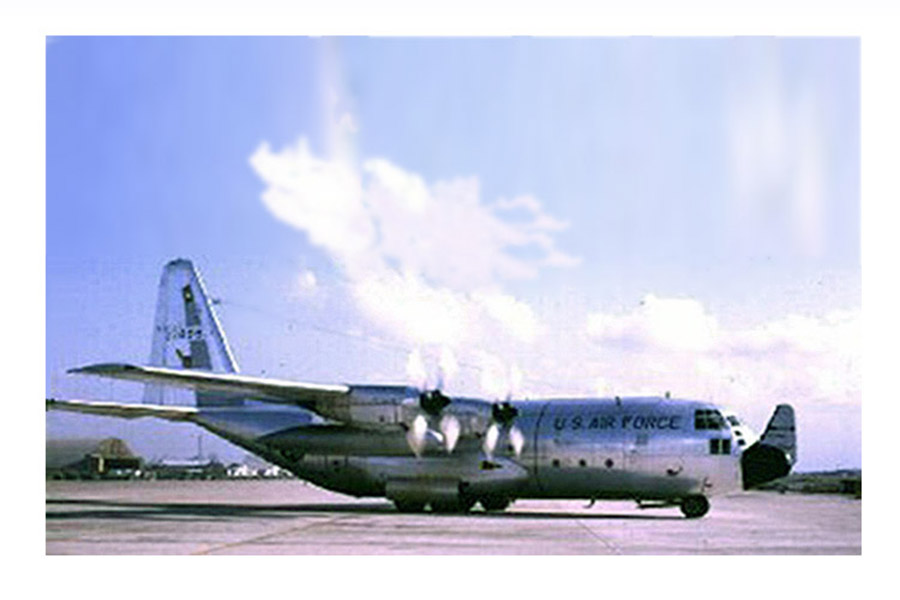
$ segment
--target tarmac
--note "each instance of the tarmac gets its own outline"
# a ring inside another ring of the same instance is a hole
[[[591,507],[581,501],[520,500],[504,513],[486,513],[477,508],[466,515],[430,514],[400,514],[384,499],[356,499],[327,492],[298,480],[233,480],[225,481],[110,481],[88,482],[50,481],[46,482],[46,553],[90,555],[150,554],[203,555],[314,555],[413,555],[430,554],[457,555],[734,554],[790,555],[861,554],[862,501],[847,496],[754,492],[712,498],[710,512],[702,519],[685,519],[677,508],[640,509],[632,502],[598,502]]]

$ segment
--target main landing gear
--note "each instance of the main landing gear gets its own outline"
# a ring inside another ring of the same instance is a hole
[[[500,512],[505,510],[511,504],[511,500],[508,498],[500,496],[488,496],[490,497],[481,498],[480,502],[485,511],[492,512]]]
[[[690,518],[698,518],[704,516],[708,511],[710,507],[708,499],[702,495],[691,495],[693,496],[688,496],[681,501],[680,508],[685,517]]]
[[[486,512],[503,512],[511,503],[511,499],[501,496],[490,496],[477,499],[467,497],[459,499],[428,502],[433,513],[466,513],[472,509],[476,501],[480,502]],[[426,502],[410,500],[395,500],[394,503],[398,511],[404,513],[420,513],[425,511]]]

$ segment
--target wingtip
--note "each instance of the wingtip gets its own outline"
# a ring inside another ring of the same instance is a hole
[[[102,363],[78,367],[67,370],[67,374],[79,374],[102,375],[119,373],[138,369],[134,365],[123,363]]]

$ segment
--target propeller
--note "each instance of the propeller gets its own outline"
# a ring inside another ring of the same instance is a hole
[[[486,431],[482,448],[488,459],[492,460],[499,441],[505,436],[517,459],[520,458],[525,442],[525,437],[521,430],[513,423],[520,411],[512,405],[509,396],[503,403],[493,403],[491,414],[491,424]]]
[[[416,415],[407,433],[407,441],[415,456],[420,457],[424,451],[429,435],[443,445],[449,455],[454,449],[461,434],[461,425],[457,417],[451,414],[443,414],[444,409],[452,403],[451,399],[440,390],[443,386],[446,372],[455,370],[455,359],[448,349],[443,350],[438,368],[438,376],[437,385],[432,389],[428,389],[425,381],[419,387],[418,405],[422,412]],[[407,367],[410,375],[419,377],[420,381],[425,380],[427,376],[420,353],[416,349],[409,357]]]
[[[448,454],[453,452],[460,436],[461,430],[461,425],[457,417],[451,414],[444,414],[443,410],[451,403],[451,399],[438,389],[420,391],[418,402],[421,412],[414,418],[411,426],[407,432],[407,441],[411,449],[417,457],[421,457],[427,442],[427,438],[430,436],[443,445]]]
[[[453,401],[442,390],[446,374],[455,372],[458,367],[452,352],[445,348],[442,352],[437,370],[437,385],[430,389],[427,384],[427,372],[419,350],[413,351],[408,358],[407,367],[408,374],[422,383],[418,386],[417,411],[407,431],[407,443],[416,457],[421,457],[425,450],[429,437],[442,445],[448,454],[453,452],[460,438],[463,428],[458,416],[445,410]],[[511,391],[505,401],[492,403],[489,417],[482,412],[478,420],[482,423],[488,422],[481,447],[488,460],[492,460],[499,443],[504,440],[511,448],[516,458],[520,458],[525,444],[525,436],[514,423],[520,412],[511,402]],[[509,379],[521,378],[521,373],[516,369]],[[468,420],[468,427],[475,427]]]

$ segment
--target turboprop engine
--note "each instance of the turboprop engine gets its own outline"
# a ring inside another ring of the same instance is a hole
[[[365,429],[376,431],[405,431],[407,442],[412,452],[419,458],[431,447],[441,448],[448,454],[452,453],[461,437],[473,437],[482,439],[482,449],[487,458],[491,460],[500,442],[505,440],[518,458],[526,440],[514,422],[519,412],[510,402],[492,403],[481,400],[449,397],[438,389],[424,390],[409,386],[353,386],[347,394],[316,403],[316,412],[322,416]]]

